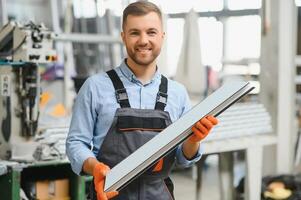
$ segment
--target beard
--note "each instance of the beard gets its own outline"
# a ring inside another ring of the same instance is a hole
[[[155,49],[157,50],[152,49],[150,53],[150,54],[145,55],[141,55],[140,52],[134,51],[134,52],[128,49],[127,48],[127,53],[129,58],[132,60],[137,64],[143,66],[147,66],[154,62],[157,57],[158,57],[160,53],[160,49]]]

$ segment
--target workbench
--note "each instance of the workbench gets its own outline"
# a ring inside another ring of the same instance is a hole
[[[273,145],[277,144],[277,136],[274,134],[261,134],[257,135],[237,137],[220,140],[214,140],[201,142],[204,148],[204,158],[200,160],[197,164],[197,170],[196,199],[200,200],[201,195],[200,194],[201,190],[202,170],[203,166],[206,155],[213,154],[218,154],[220,162],[219,164],[220,186],[220,193],[223,200],[234,200],[233,171],[233,152],[242,150],[245,151],[246,159],[246,173],[245,190],[246,200],[261,200],[262,169],[263,155],[263,148],[268,145]]]
[[[85,182],[91,177],[78,176],[72,172],[70,164],[68,161],[44,161],[42,162],[13,164],[7,167],[7,173],[0,176],[0,188],[1,194],[0,199],[11,200],[20,200],[20,190],[22,181],[28,181],[32,182],[34,181],[51,179],[64,178],[69,178],[70,199],[75,200],[81,200],[86,199],[86,189]]]

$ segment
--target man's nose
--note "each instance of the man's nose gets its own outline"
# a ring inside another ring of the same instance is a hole
[[[148,35],[144,33],[140,35],[139,42],[140,45],[144,45],[148,43]]]

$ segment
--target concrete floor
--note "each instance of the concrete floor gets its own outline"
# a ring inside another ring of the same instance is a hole
[[[201,194],[201,199],[197,200],[220,200],[221,198],[219,188],[218,164],[218,159],[217,155],[212,155],[207,158],[206,163],[206,169],[203,169],[202,189]],[[171,177],[175,185],[175,196],[176,200],[196,200],[196,182],[193,177],[195,173],[193,173],[196,169],[191,168],[184,170],[176,170],[172,173]],[[244,176],[244,162],[239,162],[235,164],[234,171],[234,185],[236,186],[243,175]]]

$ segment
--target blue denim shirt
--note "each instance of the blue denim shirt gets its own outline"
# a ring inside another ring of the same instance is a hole
[[[116,109],[121,107],[116,100],[115,91],[114,87],[110,79],[106,73],[99,73],[88,78],[80,89],[74,105],[71,123],[66,143],[66,152],[71,164],[73,171],[77,174],[81,174],[84,161],[89,157],[96,157],[100,147],[112,123]],[[132,108],[147,109],[154,109],[156,100],[156,96],[161,82],[161,74],[157,71],[149,83],[143,85],[128,67],[124,61],[120,66],[115,69],[128,93],[129,101]],[[165,111],[169,112],[172,122],[179,118],[191,108],[190,101],[186,90],[183,85],[169,79],[168,82],[168,99]],[[200,159],[202,151],[200,147],[198,153],[193,160],[188,160],[184,157],[181,145],[177,148],[176,159],[176,164],[181,167],[188,167],[193,163]]]

